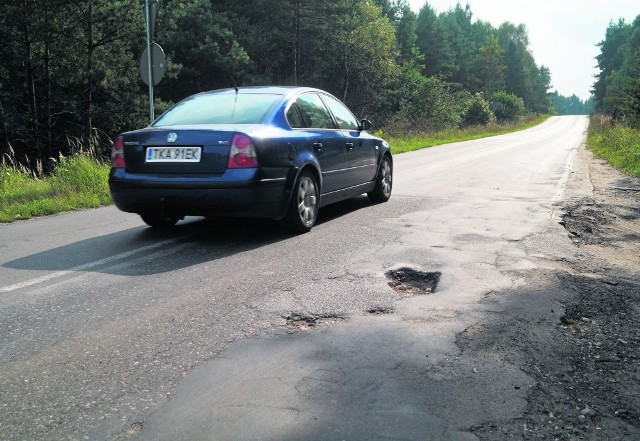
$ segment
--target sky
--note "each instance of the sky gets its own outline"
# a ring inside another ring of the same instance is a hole
[[[577,95],[582,100],[588,99],[597,73],[595,57],[599,54],[599,49],[596,45],[604,39],[607,27],[611,21],[617,22],[621,17],[629,24],[640,14],[640,1],[635,0],[449,0],[428,0],[429,5],[439,13],[449,10],[459,2],[463,6],[469,3],[474,19],[489,22],[495,27],[507,21],[517,24],[525,24],[528,31],[530,49],[538,65],[544,65],[550,69],[552,77],[552,89],[565,96]],[[417,13],[425,3],[425,0],[409,0],[412,9]]]

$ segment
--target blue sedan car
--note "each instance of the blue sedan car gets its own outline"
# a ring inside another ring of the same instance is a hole
[[[185,215],[283,218],[295,232],[307,232],[315,225],[320,207],[366,193],[373,202],[385,202],[391,197],[393,161],[389,146],[384,140],[367,133],[371,126],[370,121],[357,119],[346,106],[330,94],[318,89],[297,87],[242,87],[201,93],[184,99],[165,112],[149,127],[119,135],[112,146],[112,166],[109,183],[114,204],[121,210],[138,214],[151,227],[170,227]]]

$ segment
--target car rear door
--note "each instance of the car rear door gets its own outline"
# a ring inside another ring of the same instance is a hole
[[[321,190],[322,194],[333,192],[349,186],[348,175],[348,154],[343,135],[336,128],[330,113],[317,93],[310,92],[299,96],[287,113],[287,118],[293,129],[299,131],[299,141],[304,149],[312,151],[320,165],[323,181]]]

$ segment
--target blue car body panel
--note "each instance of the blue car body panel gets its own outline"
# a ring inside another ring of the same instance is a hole
[[[205,124],[164,126],[160,127],[152,125],[144,129],[123,133],[125,168],[112,168],[109,180],[112,197],[117,207],[124,211],[136,213],[168,213],[178,216],[192,215],[264,217],[279,219],[286,215],[294,184],[300,171],[307,168],[316,176],[320,190],[320,206],[373,190],[379,163],[383,155],[392,155],[386,142],[362,130],[342,130],[335,128],[291,128],[285,113],[298,96],[305,93],[327,94],[319,89],[292,87],[251,87],[238,90],[228,89],[200,94],[275,94],[280,96],[258,124]],[[192,146],[201,148],[201,159],[197,163],[169,162],[149,163],[145,161],[148,147]],[[241,169],[227,168],[232,140],[237,134],[249,137],[255,146],[259,167]],[[169,135],[173,135],[178,139],[171,143]]]

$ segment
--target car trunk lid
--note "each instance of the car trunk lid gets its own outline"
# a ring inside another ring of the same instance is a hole
[[[222,174],[226,170],[229,152],[234,131],[196,128],[181,129],[163,128],[149,128],[124,134],[124,151],[127,171],[133,173],[170,174]]]

